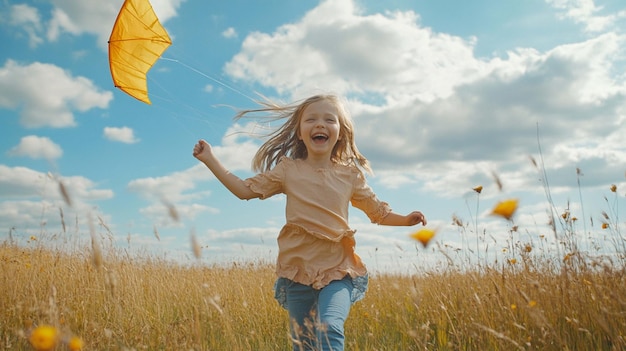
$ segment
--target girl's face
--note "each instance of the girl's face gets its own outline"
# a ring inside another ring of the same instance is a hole
[[[298,138],[303,141],[306,147],[308,156],[318,158],[327,157],[330,159],[334,147],[339,139],[340,129],[339,113],[335,104],[326,100],[321,100],[312,103],[305,108],[300,119],[298,134]]]

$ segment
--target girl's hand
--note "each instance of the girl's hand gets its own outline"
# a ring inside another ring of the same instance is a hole
[[[195,145],[193,151],[193,156],[199,160],[203,162],[204,162],[211,157],[212,157],[212,152],[210,144],[208,143],[204,140],[199,140]]]
[[[421,223],[422,225],[426,225],[427,221],[424,215],[419,211],[414,211],[409,214],[406,217],[408,221],[408,225],[411,226]]]
[[[417,211],[413,211],[407,215],[402,215],[392,212],[387,215],[383,219],[379,224],[383,225],[394,226],[413,226],[419,223],[422,223],[422,225],[426,225],[427,223],[425,216],[421,212]]]

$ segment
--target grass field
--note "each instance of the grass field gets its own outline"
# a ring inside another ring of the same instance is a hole
[[[290,350],[287,313],[273,300],[272,286],[275,279],[271,263],[252,263],[210,267],[191,265],[183,266],[150,257],[136,258],[119,251],[90,247],[72,252],[48,249],[50,239],[32,237],[27,245],[18,247],[7,242],[0,245],[0,309],[2,323],[0,327],[0,350],[33,350],[28,340],[34,328],[41,325],[51,325],[58,333],[56,350],[80,349],[69,344],[72,337],[81,338],[85,350]],[[612,257],[589,258],[572,252],[557,260],[532,256],[532,246],[519,249],[519,259],[471,270],[450,266],[444,269],[419,272],[410,275],[378,274],[371,277],[370,288],[365,299],[354,306],[346,326],[348,350],[626,350],[626,282],[623,251]]]

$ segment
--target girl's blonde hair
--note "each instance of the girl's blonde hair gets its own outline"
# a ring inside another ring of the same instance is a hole
[[[340,127],[339,139],[332,150],[331,161],[339,164],[352,165],[369,173],[372,172],[368,161],[359,151],[355,143],[354,128],[349,114],[338,97],[334,95],[321,94],[310,97],[299,103],[284,105],[279,105],[267,100],[258,102],[262,107],[258,109],[244,110],[238,113],[234,119],[238,119],[252,113],[267,113],[266,117],[273,121],[286,119],[286,123],[268,135],[269,139],[260,147],[253,159],[252,164],[253,171],[258,172],[267,171],[274,167],[281,157],[286,156],[295,159],[304,159],[308,156],[305,145],[298,137],[300,122],[304,110],[311,104],[323,100],[333,103],[337,108]]]

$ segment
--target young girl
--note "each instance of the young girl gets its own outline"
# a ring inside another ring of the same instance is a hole
[[[379,200],[367,184],[362,170],[371,172],[368,161],[358,150],[355,144],[352,122],[339,99],[332,95],[316,95],[296,105],[280,106],[264,102],[261,109],[243,111],[235,118],[240,118],[250,113],[262,112],[271,114],[275,119],[285,118],[286,122],[270,136],[253,158],[253,170],[260,173],[244,181],[226,169],[214,155],[209,144],[202,139],[194,146],[193,155],[210,169],[219,181],[240,199],[267,198],[280,193],[286,194],[286,223],[278,235],[279,250],[276,269],[275,297],[289,313],[294,350],[344,350],[344,324],[352,303],[362,299],[367,288],[367,269],[355,251],[354,230],[348,226],[348,212],[349,204],[362,210],[374,224],[396,226],[410,226],[426,222],[424,215],[418,210],[403,216],[392,212],[388,204]]]

